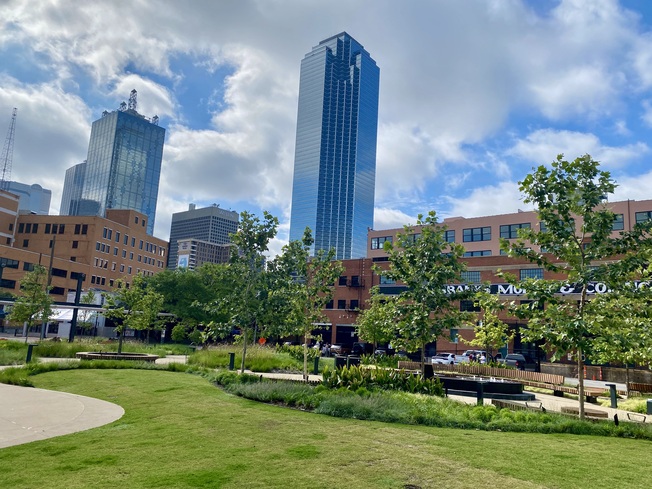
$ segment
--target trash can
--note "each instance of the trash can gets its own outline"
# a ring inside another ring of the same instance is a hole
[[[319,363],[320,357],[318,356],[317,355],[314,359],[313,373],[314,375],[318,375],[319,373]]]
[[[28,348],[26,356],[26,363],[30,363],[32,359],[33,349],[35,345],[33,344],[28,344]]]
[[[347,357],[342,355],[335,355],[334,360],[335,358],[335,368],[342,368],[347,366]]]
[[[230,352],[229,355],[229,370],[234,370],[235,357],[235,353],[234,352]]]
[[[652,399],[648,399],[647,402],[647,409],[646,411],[648,415],[652,415]]]

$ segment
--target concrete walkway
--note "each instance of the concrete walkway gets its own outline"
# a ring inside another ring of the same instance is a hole
[[[124,413],[123,407],[101,400],[72,394],[41,389],[0,384],[0,448],[26,443],[86,430],[110,423],[122,417]]]

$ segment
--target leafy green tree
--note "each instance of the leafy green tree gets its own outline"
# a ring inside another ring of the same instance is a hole
[[[158,315],[161,311],[164,299],[162,295],[149,287],[143,275],[135,275],[130,286],[122,280],[118,281],[116,292],[109,294],[104,294],[105,298],[104,313],[105,317],[114,320],[116,324],[115,331],[119,336],[118,353],[122,353],[122,348],[125,329],[144,330],[159,329],[161,322]]]
[[[540,165],[519,184],[524,197],[524,202],[534,204],[541,224],[539,228],[520,229],[518,240],[511,244],[503,240],[502,247],[513,257],[522,257],[563,278],[542,280],[529,279],[519,283],[533,302],[519,306],[515,311],[518,316],[528,320],[528,327],[521,332],[526,341],[544,340],[553,351],[553,360],[570,353],[576,360],[578,372],[580,407],[580,418],[584,419],[584,395],[583,370],[585,355],[590,355],[597,338],[604,336],[609,324],[603,321],[597,308],[590,305],[589,288],[594,281],[609,279],[613,292],[623,288],[629,279],[630,268],[635,266],[637,254],[651,245],[647,230],[650,226],[637,224],[632,231],[612,236],[615,217],[606,200],[617,186],[608,172],[599,170],[599,164],[587,154],[570,162],[559,155],[550,168]],[[573,284],[578,293],[569,298],[559,295],[560,286]],[[618,256],[622,257],[620,262],[613,259]]]
[[[515,333],[500,317],[500,313],[507,310],[507,305],[501,301],[497,295],[482,291],[477,294],[475,300],[475,304],[480,308],[481,314],[474,329],[474,338],[469,341],[464,340],[470,345],[483,348],[490,354],[508,344],[514,337]]]
[[[357,318],[355,326],[357,331],[357,335],[361,340],[372,343],[375,352],[378,345],[392,342],[396,336],[396,331],[395,327],[398,319],[398,311],[396,301],[394,297],[381,295],[377,287],[374,287],[371,292],[371,296],[367,303],[369,307],[361,311]]]
[[[331,248],[328,252],[319,249],[314,257],[310,257],[310,249],[314,241],[310,228],[306,228],[301,241],[295,240],[284,246],[282,253],[269,268],[274,269],[279,279],[270,293],[272,300],[280,294],[287,307],[281,309],[287,313],[284,319],[284,331],[286,335],[301,335],[304,339],[304,358],[303,373],[304,379],[308,380],[308,347],[315,324],[324,318],[323,310],[325,306],[332,298],[332,291],[335,280],[342,274],[343,267],[340,261],[333,261],[335,257],[335,249]]]
[[[20,323],[27,323],[28,331],[37,321],[46,324],[51,320],[53,314],[52,306],[53,302],[49,294],[49,288],[47,285],[47,277],[48,273],[46,268],[39,265],[35,265],[33,270],[27,273],[23,278],[20,285],[21,295],[16,298],[9,315],[9,320]]]
[[[474,318],[472,314],[460,311],[457,301],[470,299],[475,291],[446,286],[461,282],[461,273],[467,269],[463,260],[464,248],[459,244],[447,242],[445,235],[446,227],[439,224],[435,212],[431,211],[426,217],[418,216],[416,229],[408,226],[397,237],[397,243],[385,242],[384,246],[389,258],[389,269],[378,271],[383,275],[406,286],[396,299],[399,320],[397,324],[398,335],[395,342],[408,352],[420,351],[423,371],[425,360],[425,345],[436,340],[444,331],[461,327]]]
[[[268,293],[268,282],[266,277],[265,256],[270,240],[275,237],[278,226],[278,219],[264,210],[263,221],[256,216],[245,211],[240,214],[239,231],[231,236],[233,246],[229,265],[224,268],[222,277],[230,287],[225,294],[204,307],[205,311],[215,319],[208,325],[215,336],[223,336],[229,333],[234,326],[240,330],[243,342],[243,350],[240,370],[244,373],[248,339],[253,337],[253,333],[265,315],[266,300]]]

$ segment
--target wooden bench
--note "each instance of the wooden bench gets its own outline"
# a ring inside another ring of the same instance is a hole
[[[584,412],[585,416],[588,417],[593,418],[608,419],[609,415],[610,414],[606,411],[597,410],[593,409],[585,409]],[[563,406],[560,411],[565,414],[579,415],[579,406]]]
[[[635,391],[641,393],[652,393],[652,384],[642,383],[638,383],[630,382],[627,384],[629,392],[630,391]]]

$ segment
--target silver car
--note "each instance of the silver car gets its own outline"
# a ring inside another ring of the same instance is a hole
[[[455,355],[450,353],[441,353],[436,355],[431,358],[431,363],[434,364],[446,364],[453,365],[456,363],[455,360]]]

